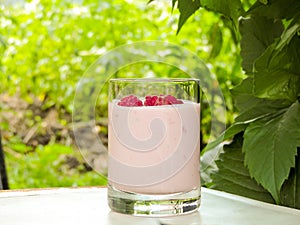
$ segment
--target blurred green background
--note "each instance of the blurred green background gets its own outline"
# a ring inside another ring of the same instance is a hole
[[[105,185],[107,180],[92,169],[91,165],[78,150],[72,134],[72,106],[77,83],[85,72],[94,61],[108,51],[122,45],[140,41],[155,40],[169,42],[180,45],[195,53],[204,60],[213,75],[218,80],[226,101],[227,117],[227,125],[232,124],[235,112],[229,90],[242,80],[241,61],[238,48],[231,36],[230,31],[223,23],[220,17],[211,12],[200,10],[185,25],[177,36],[176,35],[179,11],[172,9],[169,1],[158,1],[148,4],[146,0],[55,0],[9,1],[1,0],[0,7],[0,123],[10,188],[14,189],[21,188]],[[130,66],[118,72],[132,76],[150,76],[154,73],[158,76],[178,77],[182,74],[171,67],[163,67],[149,63],[144,63]],[[99,137],[106,143],[107,130],[106,126],[107,108],[98,107],[97,112]],[[207,144],[210,128],[210,116],[209,107],[204,107],[202,122],[203,144]],[[107,102],[107,92],[102,92],[100,101]]]

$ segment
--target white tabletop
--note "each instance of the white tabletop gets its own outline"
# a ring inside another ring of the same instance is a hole
[[[150,218],[129,216],[111,212],[106,202],[107,188],[66,188],[19,191],[8,191],[0,192],[0,225],[63,225],[75,225],[79,224],[90,225],[186,225],[300,225],[300,210],[291,209],[264,203],[233,195],[213,190],[202,188],[202,201],[201,206],[198,212],[188,215],[163,218]]]

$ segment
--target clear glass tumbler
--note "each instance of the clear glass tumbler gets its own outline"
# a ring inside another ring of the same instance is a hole
[[[108,115],[109,119],[108,132],[108,204],[113,211],[127,214],[138,215],[164,216],[189,213],[197,210],[200,205],[201,190],[200,179],[200,91],[199,80],[190,78],[170,79],[120,79],[110,79]]]

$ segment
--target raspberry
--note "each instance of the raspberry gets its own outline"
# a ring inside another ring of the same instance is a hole
[[[143,106],[143,102],[140,100],[134,95],[128,95],[130,96],[126,96],[121,99],[118,103],[118,105],[123,106]]]
[[[163,95],[155,96],[155,95],[153,96],[146,96],[145,98],[144,105],[147,106],[153,106],[166,105],[179,104],[183,104],[183,102],[182,101],[175,98],[174,96],[170,95],[165,96]]]
[[[152,106],[156,105],[157,101],[158,101],[158,97],[156,96],[146,96],[145,98],[144,105],[147,106]]]
[[[164,99],[166,104],[183,104],[183,101],[182,100],[178,100],[178,99],[171,95],[166,95]]]

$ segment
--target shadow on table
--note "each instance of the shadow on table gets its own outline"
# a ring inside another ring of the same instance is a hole
[[[191,214],[178,216],[168,217],[164,217],[160,218],[156,217],[140,217],[128,215],[120,214],[121,213],[110,212],[108,216],[108,224],[111,225],[122,225],[126,224],[135,225],[142,225],[140,224],[147,225],[201,225],[201,217],[199,212],[196,212]]]

